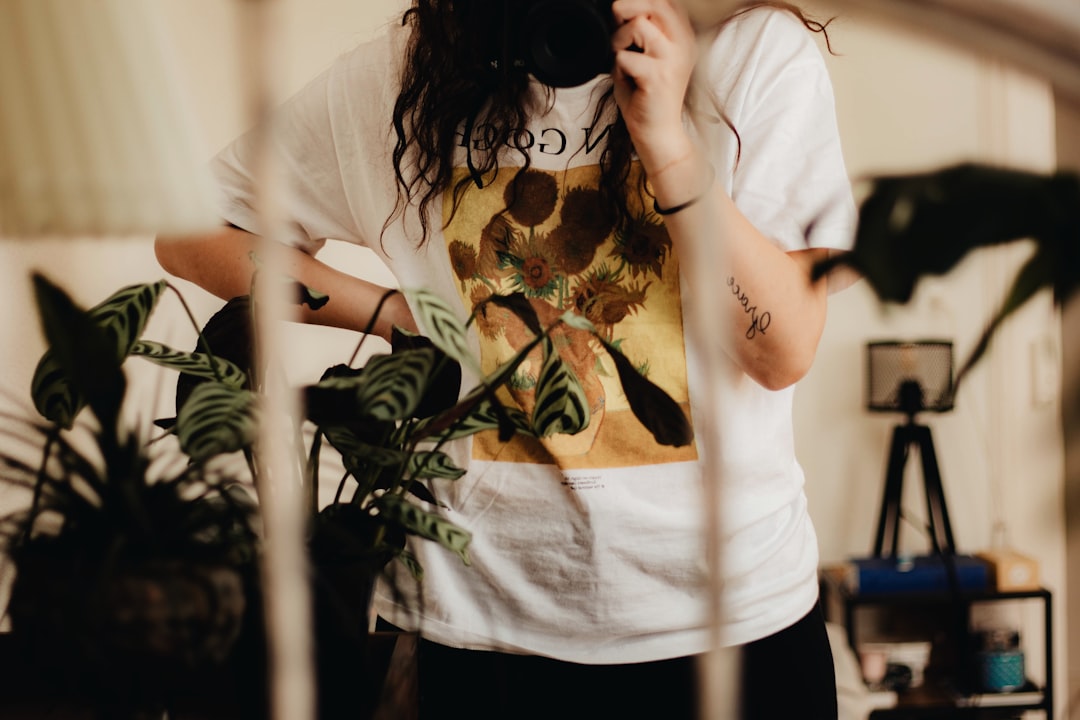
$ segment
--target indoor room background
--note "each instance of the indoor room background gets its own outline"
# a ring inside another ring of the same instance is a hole
[[[1065,520],[1065,453],[1061,427],[1061,318],[1045,292],[1009,320],[957,396],[954,411],[920,417],[932,428],[958,551],[975,552],[1001,542],[1038,560],[1041,580],[1055,597],[1057,708],[1066,708],[1068,695],[1067,647],[1067,536]],[[1059,163],[1054,94],[1045,80],[910,31],[886,26],[846,11],[828,27],[835,54],[829,57],[848,169],[854,182],[876,174],[922,171],[968,159],[1043,172]],[[796,432],[823,563],[835,563],[872,549],[892,427],[904,418],[864,410],[865,348],[867,341],[937,339],[954,341],[958,362],[971,350],[1029,248],[1021,244],[974,255],[948,276],[924,280],[908,306],[883,307],[863,284],[831,297],[828,324],[814,367],[796,394]],[[6,312],[0,343],[0,401],[5,409],[28,406],[29,379],[44,347],[31,300],[30,271],[38,268],[63,285],[84,305],[94,304],[122,285],[162,278],[149,237],[79,243],[5,241],[0,247],[0,301]],[[206,157],[249,125],[240,39],[248,17],[240,0],[160,0],[177,61],[177,69]],[[283,97],[326,66],[334,57],[395,20],[404,0],[286,0],[279,3],[274,50],[276,90]],[[296,326],[298,354],[285,364],[298,379],[347,358],[357,340],[349,333]],[[134,380],[142,417],[170,414],[173,377],[145,365]],[[924,552],[929,542],[917,526],[926,518],[917,464],[910,463],[904,506],[911,519],[901,529],[901,547]],[[166,297],[147,334],[182,348],[193,344],[195,335],[177,307]],[[391,281],[367,252],[331,243],[324,256],[350,272]],[[207,318],[221,303],[175,278],[199,318]],[[825,18],[833,12],[821,2],[803,4]]]

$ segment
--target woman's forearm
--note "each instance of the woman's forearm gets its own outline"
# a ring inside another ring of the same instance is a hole
[[[717,329],[722,335],[726,350],[737,365],[758,383],[773,390],[785,387],[801,379],[809,369],[824,327],[827,297],[826,282],[811,282],[811,270],[815,261],[824,258],[823,249],[786,253],[761,233],[745,218],[714,177],[703,152],[689,151],[673,159],[659,159],[663,164],[648,177],[660,209],[669,209],[688,203],[683,209],[663,217],[681,263],[686,268],[699,268],[714,256],[721,262],[704,270],[713,277],[709,289],[717,304]],[[714,253],[704,243],[721,243]]]
[[[157,238],[155,246],[158,261],[167,272],[196,284],[223,300],[250,293],[252,276],[256,268],[255,254],[261,241],[258,237],[234,227],[224,227],[219,231],[203,235],[164,237]],[[365,329],[387,288],[341,272],[294,248],[285,248],[283,272],[290,277],[329,296],[329,301],[317,311],[302,307],[298,319],[304,322],[361,331]],[[385,303],[375,324],[374,333],[389,340],[392,326],[397,325],[415,331],[415,324],[402,295],[395,295]]]

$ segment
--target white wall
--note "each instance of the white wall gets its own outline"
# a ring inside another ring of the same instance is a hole
[[[922,170],[967,158],[1001,162],[1043,170],[1053,166],[1053,111],[1049,90],[1040,82],[935,43],[887,30],[855,17],[844,17],[830,27],[838,57],[830,58],[849,168],[854,178],[879,172]],[[812,511],[820,535],[823,560],[831,562],[871,550],[891,426],[900,419],[862,411],[863,344],[873,338],[953,337],[961,357],[969,350],[1015,267],[1017,251],[980,255],[946,278],[927,282],[909,307],[884,309],[861,285],[832,298],[829,321],[816,365],[798,391],[796,423]],[[1037,402],[1031,391],[1034,347],[1060,347],[1057,318],[1045,296],[1008,324],[986,361],[970,378],[951,414],[925,418],[933,428],[957,543],[965,552],[988,546],[996,523],[1005,526],[1011,545],[1039,559],[1046,586],[1064,592],[1062,457],[1057,401]],[[65,284],[85,304],[93,304],[122,284],[161,278],[148,239],[93,243],[0,244],[0,302],[8,314],[0,333],[0,403],[24,402],[41,343],[30,299],[28,271],[37,266]],[[160,0],[179,58],[182,75],[208,155],[247,126],[244,73],[239,69],[249,2],[213,0]],[[282,0],[278,22],[280,41],[274,43],[278,90],[286,94],[395,15],[403,0]],[[302,346],[324,345],[318,358],[296,361],[316,371],[352,348],[352,336],[298,329]],[[136,387],[155,406],[154,417],[168,412],[172,380],[147,370]],[[155,338],[187,347],[193,335],[178,315],[162,315],[151,328]],[[355,272],[383,274],[362,251],[331,247],[331,261]],[[186,284],[179,283],[203,320],[219,303]],[[907,503],[915,515],[925,516],[917,493]],[[918,535],[906,526],[903,542],[914,543]],[[918,475],[908,477],[908,490],[919,490]],[[1063,671],[1064,647],[1059,643],[1059,672]],[[1060,600],[1057,627],[1065,627]]]

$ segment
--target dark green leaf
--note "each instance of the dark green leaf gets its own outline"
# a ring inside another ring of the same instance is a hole
[[[298,304],[305,305],[313,310],[319,310],[330,300],[329,295],[319,291],[309,288],[301,283],[295,283]]]
[[[957,374],[954,383],[954,393],[962,380],[988,350],[992,337],[1006,318],[1042,289],[1051,285],[1054,269],[1052,261],[1040,253],[1036,253],[1020,270],[1003,304],[984,330],[976,346]]]
[[[456,480],[464,475],[465,471],[454,464],[449,456],[442,452],[436,451],[416,451],[411,454],[408,465],[407,477],[415,479],[439,479]]]
[[[158,342],[142,340],[135,343],[130,351],[132,355],[141,356],[156,364],[207,380],[216,380],[232,387],[241,388],[247,384],[247,376],[238,366],[223,358],[214,356],[211,363],[211,357],[203,353],[177,351]]]
[[[252,328],[250,297],[245,295],[233,298],[214,314],[201,330],[201,336],[215,358],[227,360],[247,374],[253,368],[254,346],[254,336]],[[206,380],[201,377],[183,372],[177,379],[176,406],[177,412],[182,407],[194,388]],[[193,351],[205,353],[205,348],[197,345]]]
[[[678,447],[688,445],[693,439],[693,430],[683,410],[666,392],[639,373],[629,360],[609,342],[599,338],[615,362],[622,387],[632,410],[644,427],[650,431],[659,444]]]
[[[447,423],[443,415],[420,424],[414,429],[414,437],[420,439],[438,435],[439,439],[451,440],[469,436],[481,431],[500,429],[508,422],[512,427],[514,432],[518,432],[532,436],[536,436],[528,417],[518,408],[506,408],[485,395],[477,399],[462,400],[461,411],[455,414],[456,423]],[[452,429],[443,435],[439,429],[445,430],[446,426]],[[466,407],[471,408],[471,412],[463,413]]]
[[[815,270],[818,276],[834,265],[849,265],[860,271],[882,300],[908,302],[920,276],[949,272],[971,249],[1026,238],[1036,238],[1041,244],[1054,247],[1050,254],[1061,255],[1061,244],[1077,241],[1063,236],[1061,228],[1076,225],[1067,221],[1068,216],[1075,218],[1080,200],[1077,177],[1068,174],[1048,175],[976,164],[963,164],[926,173],[875,178],[871,194],[862,202],[855,244],[852,252]]]
[[[47,419],[67,428],[72,426],[75,416],[84,404],[89,403],[103,425],[112,431],[127,387],[120,365],[131,347],[126,338],[117,337],[115,328],[130,327],[120,322],[110,323],[108,313],[103,312],[96,318],[76,305],[66,292],[38,273],[32,277],[43,330],[49,349],[36,368],[31,388],[35,406]],[[112,310],[123,314],[124,304],[119,301]]]
[[[431,348],[405,351],[388,355],[378,355],[371,357],[360,374],[350,377],[333,377],[322,380],[313,387],[317,390],[323,389],[342,393],[341,401],[346,399],[346,393],[352,393],[352,401],[346,408],[355,413],[353,417],[369,417],[379,420],[402,420],[412,417],[420,403],[432,373],[435,362],[435,352]]]
[[[551,339],[545,337],[543,344],[545,359],[537,380],[536,393],[536,404],[533,410],[532,425],[540,437],[547,437],[560,433],[575,434],[585,428],[590,422],[590,413],[585,393],[578,379],[555,350]]]
[[[196,463],[202,463],[216,456],[250,448],[257,438],[258,426],[257,397],[252,391],[231,387],[217,382],[208,382],[197,386],[177,416],[176,432],[182,450]]]
[[[418,582],[423,581],[424,573],[422,565],[414,555],[405,549],[398,554],[398,558],[405,566],[409,571],[412,577]]]
[[[423,502],[433,505],[439,504],[430,489],[423,482],[417,481],[409,484],[408,490],[410,494]]]
[[[383,495],[376,500],[376,504],[383,515],[404,527],[407,532],[436,542],[458,555],[467,566],[470,562],[467,549],[471,539],[470,533],[440,516],[426,511],[398,496],[392,495]]]
[[[434,345],[459,363],[479,373],[479,365],[471,351],[465,326],[451,307],[434,294],[425,290],[403,290],[415,314],[418,325],[423,328]]]
[[[543,334],[543,329],[537,313],[523,293],[513,293],[508,295],[493,295],[488,298],[488,302],[513,312],[529,329],[536,336]]]
[[[429,339],[422,336],[404,333],[395,327],[392,331],[391,345],[393,354],[408,350],[430,348],[435,354],[434,373],[426,387],[420,403],[413,414],[417,418],[428,418],[453,406],[459,399],[462,378],[461,365],[436,347]]]

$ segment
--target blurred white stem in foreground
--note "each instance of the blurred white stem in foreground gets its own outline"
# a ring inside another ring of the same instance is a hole
[[[275,0],[253,0],[248,5],[246,47],[249,99],[259,132],[260,152],[256,176],[260,236],[258,276],[253,290],[256,312],[257,362],[265,401],[258,450],[260,480],[258,490],[265,537],[263,584],[268,649],[271,716],[275,720],[312,720],[316,709],[311,595],[305,542],[306,504],[302,490],[296,427],[299,422],[299,400],[277,369],[277,362],[286,355],[283,323],[293,317],[294,310],[283,275],[282,211],[286,194],[275,151],[272,111],[276,104],[274,50],[281,47],[278,37],[280,3]]]

